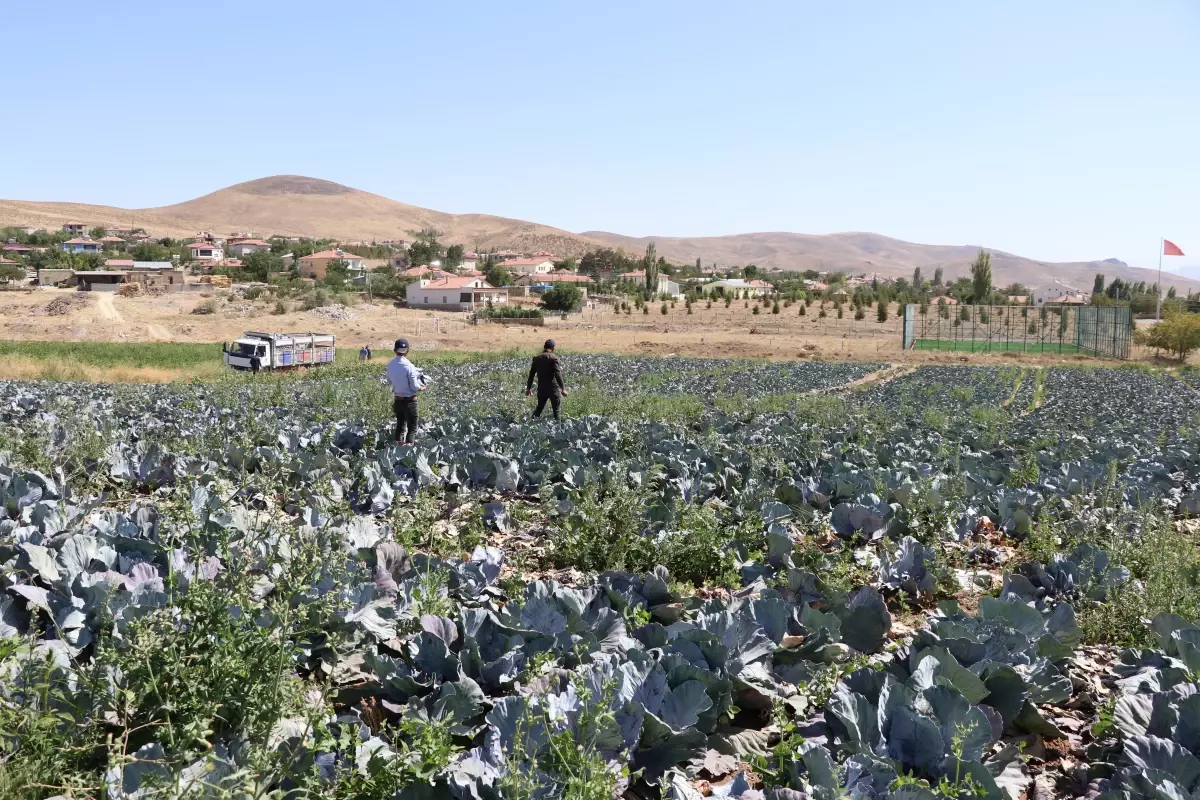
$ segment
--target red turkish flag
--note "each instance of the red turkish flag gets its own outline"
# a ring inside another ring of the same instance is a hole
[[[1164,239],[1163,248],[1163,255],[1172,256],[1183,256],[1184,254],[1180,248],[1172,242]]]

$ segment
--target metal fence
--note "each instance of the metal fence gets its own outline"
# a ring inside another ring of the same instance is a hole
[[[1129,307],[1065,306],[983,306],[942,304],[920,307],[910,303],[904,308],[902,343],[904,349],[980,352],[1076,353],[1128,360],[1133,333]]]

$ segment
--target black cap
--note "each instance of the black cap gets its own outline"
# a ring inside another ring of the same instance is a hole
[[[551,350],[555,349],[555,343],[553,339],[547,339],[544,344],[544,349]]]
[[[407,353],[409,349],[409,342],[405,338],[400,338],[395,341],[394,348],[394,352],[401,354]]]

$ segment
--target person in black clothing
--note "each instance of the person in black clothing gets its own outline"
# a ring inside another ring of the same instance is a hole
[[[536,376],[538,387],[538,402],[532,417],[540,417],[547,403],[551,405],[554,419],[560,419],[561,398],[567,396],[563,380],[560,362],[554,352],[556,343],[551,339],[544,342],[544,351],[533,358],[527,381],[526,396],[531,394],[534,381]]]
[[[256,375],[258,374],[261,368],[261,358],[256,354],[251,357],[250,362],[251,369],[253,374]]]

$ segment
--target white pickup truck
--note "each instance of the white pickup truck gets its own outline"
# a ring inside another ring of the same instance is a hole
[[[333,363],[336,355],[335,336],[331,334],[309,333],[267,333],[250,331],[232,343],[225,343],[222,347],[224,363],[237,370],[253,370],[255,358],[260,370],[285,370],[322,364]]]

